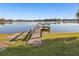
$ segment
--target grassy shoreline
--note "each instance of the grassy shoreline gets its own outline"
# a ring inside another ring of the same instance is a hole
[[[50,39],[61,38],[74,37],[79,37],[79,33],[70,32],[72,33],[68,32],[70,33],[66,32],[68,33],[57,33],[53,32],[55,33],[49,33],[45,35],[43,35],[42,39],[45,40],[46,39]]]
[[[41,46],[34,46],[26,45],[25,42],[24,42],[20,40],[16,41],[12,43],[10,43],[10,46],[4,50],[0,52],[0,56],[79,56],[79,51],[78,53],[79,49],[79,33],[51,33],[44,35],[42,38],[45,43]]]
[[[17,36],[15,35],[20,33],[14,33],[12,34],[0,34],[0,41],[4,41],[2,40],[6,41],[4,40],[9,39],[8,36]]]
[[[79,32],[74,32],[76,33],[72,32],[65,32],[67,33],[63,32],[61,33],[51,32],[53,33],[49,33],[45,35],[43,35],[44,40],[46,38],[50,39],[55,38],[59,37],[57,38],[66,37],[73,37],[71,36],[79,37]],[[10,34],[0,34],[0,38],[3,38],[9,36],[13,36],[19,33],[12,33]]]

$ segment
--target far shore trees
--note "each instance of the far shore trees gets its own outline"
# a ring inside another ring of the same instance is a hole
[[[0,20],[0,24],[1,23],[5,22],[4,18],[1,18]]]

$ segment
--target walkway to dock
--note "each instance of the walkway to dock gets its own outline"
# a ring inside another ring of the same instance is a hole
[[[27,44],[34,45],[42,44],[42,41],[40,35],[40,29],[36,29],[38,30],[34,30],[36,31],[32,33],[32,37],[28,40]]]
[[[41,37],[42,33],[44,35],[49,33],[47,32],[43,32],[45,33],[41,32],[41,30],[42,28],[38,26],[36,27],[39,27],[35,30],[36,31],[32,33],[32,37],[28,40],[27,44],[34,45],[41,45],[42,43],[42,35]]]
[[[42,36],[46,34],[48,34],[48,32],[43,32],[45,31],[49,31],[50,29],[48,25],[42,24],[37,24],[37,26],[33,29],[29,29],[31,30],[27,32],[23,32],[12,38],[9,42],[12,42],[17,40],[20,39],[23,41],[26,41],[26,44],[35,45],[41,45],[42,43]]]

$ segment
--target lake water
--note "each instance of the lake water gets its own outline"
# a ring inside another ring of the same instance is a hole
[[[79,24],[68,23],[66,24],[51,24],[51,31],[56,32],[79,32]]]
[[[20,32],[29,31],[29,30],[34,28],[35,27],[37,23],[31,22],[30,23],[26,22],[15,22],[11,24],[8,24],[0,25],[0,34],[12,33],[16,33]],[[51,32],[79,32],[79,24],[73,24],[67,23],[69,24],[51,24],[50,27]]]
[[[27,31],[29,31],[29,30],[34,28],[35,27],[35,23],[31,23],[23,22],[13,22],[12,24],[8,24],[0,25],[0,34],[15,33]]]

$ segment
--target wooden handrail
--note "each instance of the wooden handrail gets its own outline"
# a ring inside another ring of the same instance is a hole
[[[27,32],[29,33],[27,33],[22,41],[26,41],[26,42],[31,38],[32,34],[32,30],[30,29],[31,30]]]
[[[32,35],[32,31],[30,29],[29,35],[26,40],[26,42],[30,39]]]
[[[21,33],[9,41],[15,41],[16,39],[17,38],[25,32],[23,32]]]
[[[24,38],[23,40],[22,38],[22,41],[26,41],[27,37],[28,38],[30,31],[28,31]]]

